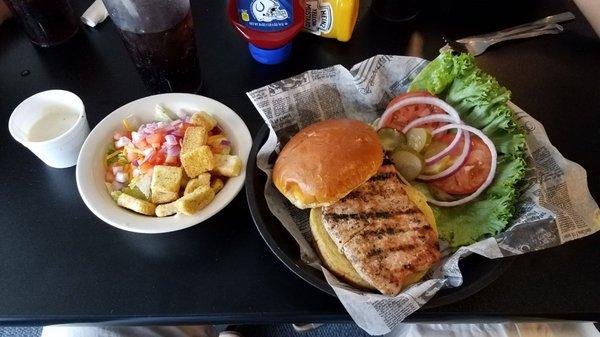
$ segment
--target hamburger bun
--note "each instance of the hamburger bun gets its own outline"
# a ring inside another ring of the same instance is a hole
[[[321,220],[322,219],[321,208],[313,208],[310,213],[310,219],[309,219],[311,231],[315,240],[315,245],[323,263],[327,269],[339,278],[349,284],[361,289],[370,290],[376,289],[361,277],[346,257],[338,248],[327,232]],[[435,218],[432,210],[429,206],[426,198],[423,194],[413,187],[406,185],[402,185],[408,197],[424,215],[430,225],[437,235],[437,228]],[[404,279],[402,285],[403,288],[419,281],[424,277],[428,270],[416,270]]]
[[[365,182],[376,173],[383,161],[383,150],[377,135],[372,127],[360,121],[348,119],[338,119],[319,122],[306,127],[296,134],[284,147],[278,157],[273,170],[273,181],[278,190],[285,196],[297,207],[302,209],[316,207],[327,206],[337,201]]]

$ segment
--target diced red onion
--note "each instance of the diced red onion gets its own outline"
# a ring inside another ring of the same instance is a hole
[[[470,150],[471,145],[470,142],[470,135],[466,131],[463,138],[464,139],[464,143],[462,151],[458,158],[454,162],[450,167],[441,172],[437,174],[431,175],[426,175],[420,174],[417,178],[424,181],[429,181],[443,178],[448,176],[456,172],[465,162]],[[443,127],[434,130],[432,134],[434,135],[453,128],[447,128],[442,130]],[[463,125],[461,124],[449,124],[445,126],[452,125]]]
[[[173,135],[177,137],[183,137],[183,134],[181,130],[179,129],[174,130],[172,133],[171,131],[171,135]]]
[[[124,183],[126,182],[129,176],[128,173],[122,172],[117,172],[115,175],[115,180],[119,182]]]
[[[443,110],[451,116],[455,118],[456,121],[460,120],[458,112],[446,102],[438,98],[434,97],[409,97],[398,102],[386,108],[379,121],[377,128],[378,129],[382,128],[392,117],[394,112],[399,109],[406,106],[419,104],[423,104],[436,106]]]
[[[170,134],[165,136],[165,141],[168,146],[178,145],[177,144],[177,140],[175,136]]]
[[[229,140],[225,139],[224,139],[220,141],[220,145],[227,146],[228,146],[232,143]]]
[[[166,133],[170,133],[176,130],[176,128],[170,125],[169,125],[165,127],[164,130]]]
[[[174,157],[179,156],[181,148],[177,145],[173,145],[166,148],[166,152],[168,156],[172,156]]]
[[[115,180],[112,184],[112,188],[115,190],[121,190],[124,186],[124,184]]]
[[[132,137],[132,141],[135,143],[139,142],[142,138],[143,136],[138,132],[134,132],[136,131],[132,132],[131,137]]]
[[[135,161],[131,162],[132,165],[136,167],[140,166],[139,165],[139,164],[138,160],[133,160]]]
[[[472,133],[479,137],[486,145],[489,149],[491,154],[491,165],[489,174],[484,182],[475,192],[468,196],[458,200],[448,202],[446,201],[440,201],[433,199],[427,200],[432,204],[443,207],[449,207],[461,205],[471,201],[477,197],[490,185],[494,178],[497,166],[497,152],[495,146],[491,140],[480,130],[470,126],[462,124],[448,124],[437,129],[433,132],[441,132],[452,129],[461,129]],[[468,134],[469,133],[465,133],[465,142]]]
[[[459,118],[457,121],[454,117],[446,115],[434,114],[436,115],[430,115],[415,119],[408,124],[402,131],[405,134],[411,129],[418,126],[435,122],[449,122],[462,123]],[[453,150],[457,145],[462,137],[463,130],[459,129],[451,143],[445,148],[441,151],[433,156],[425,159],[425,164],[430,165],[434,164],[440,160]]]
[[[154,151],[154,149],[152,148],[148,148],[144,150],[143,149],[143,153],[145,157],[149,157]]]
[[[121,137],[120,139],[115,142],[115,147],[118,148],[124,147],[126,145],[132,142],[131,141],[129,138],[125,137]]]
[[[115,175],[120,172],[122,172],[123,168],[124,167],[116,165],[112,167],[112,171],[114,175]]]

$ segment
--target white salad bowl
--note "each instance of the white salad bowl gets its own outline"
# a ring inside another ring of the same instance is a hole
[[[133,232],[144,233],[162,233],[180,230],[200,223],[214,215],[230,203],[243,187],[245,178],[246,165],[252,142],[250,132],[241,118],[232,110],[223,104],[210,98],[191,94],[173,93],[150,96],[129,103],[117,109],[104,118],[91,132],[82,146],[77,162],[76,175],[78,190],[87,207],[100,219],[117,228]],[[105,185],[105,157],[108,146],[112,140],[113,132],[123,130],[122,120],[130,116],[136,116],[143,123],[154,121],[155,106],[159,103],[174,111],[184,110],[189,111],[205,111],[211,114],[217,120],[219,125],[225,132],[231,143],[232,153],[240,157],[243,164],[240,176],[229,178],[223,188],[209,205],[195,214],[190,216],[181,214],[161,218],[142,215],[118,206],[109,194]]]

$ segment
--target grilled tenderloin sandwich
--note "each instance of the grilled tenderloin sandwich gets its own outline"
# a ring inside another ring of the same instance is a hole
[[[394,166],[385,159],[377,134],[370,126],[359,121],[343,119],[325,121],[310,125],[298,133],[285,145],[274,166],[273,175],[274,185],[298,208],[311,208],[310,223],[317,248],[326,267],[340,278],[357,287],[378,290],[384,294],[393,296],[399,293],[404,286],[419,281],[440,257],[435,219],[423,195],[411,187],[403,184],[398,177]]]

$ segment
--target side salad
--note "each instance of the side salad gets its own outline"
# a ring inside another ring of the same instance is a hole
[[[512,216],[517,196],[517,184],[524,178],[526,167],[524,158],[525,136],[508,104],[511,93],[493,78],[476,67],[473,57],[468,54],[455,55],[447,50],[426,66],[410,85],[409,92],[394,98],[376,124],[382,144],[388,156],[394,163],[405,182],[419,188],[428,198],[437,220],[440,239],[448,242],[454,248],[472,243],[503,230]]]
[[[123,129],[114,132],[113,138],[108,147],[104,163],[106,169],[105,176],[105,183],[109,192],[118,205],[141,214],[161,217],[181,213],[190,215],[207,206],[225,184],[228,178],[239,175],[242,165],[240,158],[231,154],[231,144],[225,133],[219,126],[217,120],[208,113],[202,111],[189,114],[185,112],[174,113],[160,104],[155,108],[155,121],[142,124],[134,117],[129,117],[123,120]]]

